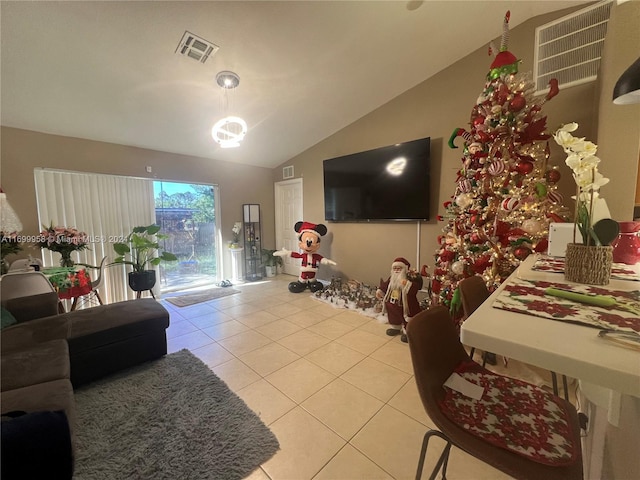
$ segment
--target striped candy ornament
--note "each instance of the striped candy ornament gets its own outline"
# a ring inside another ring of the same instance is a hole
[[[511,211],[518,207],[520,203],[520,202],[517,198],[513,197],[507,197],[502,201],[501,206],[503,210],[507,211]]]
[[[472,190],[472,185],[469,179],[461,179],[458,183],[458,188],[459,188],[461,192],[468,193]]]
[[[563,203],[563,195],[559,192],[555,190],[548,192],[547,197],[552,203],[556,203],[559,204]]]
[[[491,176],[495,176],[499,175],[505,171],[506,167],[506,165],[504,161],[500,159],[496,159],[491,162],[491,164],[487,167],[487,171]]]

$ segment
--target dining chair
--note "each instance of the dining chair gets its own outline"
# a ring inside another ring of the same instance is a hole
[[[528,480],[579,480],[583,478],[580,428],[576,409],[567,401],[537,386],[489,371],[472,360],[461,343],[454,323],[445,307],[437,306],[421,312],[410,321],[407,328],[409,346],[417,389],[426,412],[437,429],[429,429],[424,436],[415,479],[421,479],[429,440],[434,436],[446,442],[429,478],[434,480],[440,471],[445,479],[451,448],[455,446],[468,454],[517,479]],[[480,390],[475,399],[447,386],[452,381]]]
[[[31,271],[27,272],[16,272],[10,272],[0,278],[0,296],[3,300],[51,292],[55,292],[54,288],[45,275],[40,272]]]
[[[18,259],[11,263],[9,267],[9,272],[22,271],[28,270],[31,266],[35,264],[39,265],[41,270],[43,265],[41,260],[32,258],[30,259]]]
[[[104,271],[106,262],[108,257],[106,256],[102,258],[101,262],[98,266],[94,266],[87,264],[78,264],[91,269],[97,269],[98,271],[97,277],[91,282],[91,291],[87,294],[81,297],[75,297],[72,303],[71,310],[72,311],[76,310],[78,306],[90,302],[96,299],[99,305],[104,305],[98,290],[104,283]]]
[[[485,301],[489,298],[490,293],[482,276],[476,275],[463,279],[458,283],[463,311],[463,318],[466,319]],[[552,384],[552,388],[555,395],[559,395],[559,390],[557,376],[555,372],[551,371]],[[565,401],[569,399],[568,386],[568,380],[565,374],[562,377]],[[486,365],[489,354],[488,352],[483,352],[482,357],[483,361],[482,366]],[[470,355],[472,358],[476,348],[471,348]]]
[[[490,295],[490,293],[483,278],[479,275],[475,275],[461,280],[458,284],[463,311],[463,321],[471,315]],[[482,353],[483,366],[485,366],[491,354],[487,352]],[[476,349],[472,347],[469,354],[472,359]]]

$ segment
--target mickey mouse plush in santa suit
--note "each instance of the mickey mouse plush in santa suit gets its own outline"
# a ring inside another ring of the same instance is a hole
[[[313,293],[323,289],[323,284],[315,279],[319,264],[336,265],[336,262],[328,259],[316,253],[320,247],[321,237],[327,233],[327,227],[322,224],[316,224],[300,221],[295,224],[294,229],[298,234],[299,246],[303,253],[289,251],[284,248],[273,253],[273,255],[282,257],[289,256],[302,260],[299,279],[295,282],[291,282],[288,287],[289,291],[293,293],[301,293],[308,287]]]

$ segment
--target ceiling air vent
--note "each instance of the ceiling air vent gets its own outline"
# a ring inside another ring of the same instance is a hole
[[[287,166],[283,167],[283,179],[287,179],[294,178],[294,167],[292,164],[291,166]]]
[[[597,77],[612,4],[611,0],[605,1],[575,12],[536,29],[536,36],[534,70],[534,79],[536,87],[536,94],[547,93],[550,79],[557,78],[559,86],[568,87],[594,81]]]
[[[181,55],[189,57],[201,63],[205,63],[207,59],[218,51],[220,47],[210,42],[187,31],[186,30],[175,51]]]

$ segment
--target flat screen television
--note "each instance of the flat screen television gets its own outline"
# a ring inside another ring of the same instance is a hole
[[[416,221],[429,219],[430,174],[430,137],[420,139],[330,159],[323,161],[325,220],[336,222],[384,221]]]

